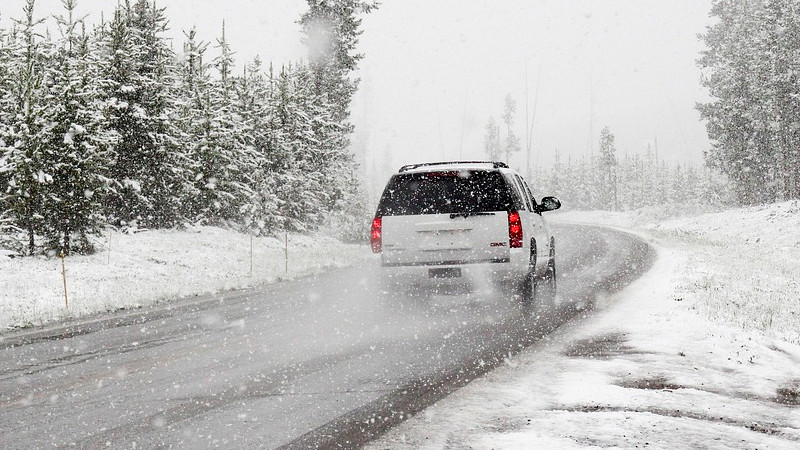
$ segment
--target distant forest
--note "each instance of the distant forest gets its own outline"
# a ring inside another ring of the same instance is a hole
[[[599,150],[596,154],[564,161],[557,151],[554,163],[548,168],[540,166],[523,172],[537,195],[553,195],[560,199],[565,209],[626,211],[647,207],[672,204],[690,206],[722,206],[736,204],[730,182],[720,171],[707,167],[698,168],[688,165],[667,162],[660,158],[656,149],[648,148],[643,156],[638,154],[619,156],[615,143],[615,136],[607,126],[600,131]],[[508,95],[505,99],[501,126],[490,116],[485,127],[484,151],[488,160],[508,160],[510,155],[522,151],[519,139],[514,135],[512,127],[515,111],[515,101]]]
[[[181,52],[173,51],[165,37],[167,13],[152,0],[121,1],[110,20],[89,28],[75,17],[76,0],[63,0],[64,12],[53,21],[35,18],[35,0],[29,0],[10,29],[0,29],[0,236],[1,244],[29,254],[40,252],[89,253],[92,249],[87,236],[109,226],[132,229],[178,227],[193,224],[223,225],[258,235],[270,235],[282,230],[307,231],[338,220],[341,229],[358,230],[352,210],[363,202],[348,146],[352,130],[347,109],[358,82],[351,75],[362,55],[355,53],[361,16],[375,6],[357,0],[308,0],[309,8],[299,20],[309,51],[309,61],[273,67],[255,59],[238,70],[223,28],[211,46],[189,29]]]
[[[655,206],[677,205],[689,209],[736,204],[728,180],[717,171],[704,167],[699,169],[690,165],[685,166],[660,160],[654,149],[648,148],[644,155],[628,155],[618,158],[614,144],[614,136],[607,127],[601,131],[600,150],[598,156],[564,161],[557,153],[555,162],[550,169],[537,169],[531,175],[533,189],[541,195],[555,195],[563,202],[566,208],[582,210],[607,210],[626,211]]]

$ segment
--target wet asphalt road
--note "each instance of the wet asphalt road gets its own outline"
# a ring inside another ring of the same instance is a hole
[[[178,301],[167,307],[117,314],[48,329],[30,330],[0,336],[0,448],[79,447],[145,448],[162,447],[195,448],[356,447],[477,377],[571,318],[589,312],[595,296],[622,288],[648,268],[654,257],[651,248],[631,235],[603,229],[574,226],[556,226],[560,304],[543,312],[523,309],[510,292],[437,293],[422,295],[385,295],[373,280],[376,261],[314,277],[254,289]]]

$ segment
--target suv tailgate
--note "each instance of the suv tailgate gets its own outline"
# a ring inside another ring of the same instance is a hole
[[[383,264],[387,266],[428,265],[457,265],[477,263],[502,262],[508,261],[509,256],[508,217],[505,211],[491,212],[388,216],[383,217]]]

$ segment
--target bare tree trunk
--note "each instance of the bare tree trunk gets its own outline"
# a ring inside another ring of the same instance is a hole
[[[34,230],[32,225],[28,226],[29,248],[29,255],[33,257],[35,250]]]
[[[792,197],[794,199],[800,199],[800,152],[796,147],[793,151],[793,158],[794,162],[793,167],[793,177],[794,191]]]
[[[63,244],[62,249],[65,255],[69,255],[71,253],[70,244],[71,246],[70,237],[70,231],[67,226],[64,231],[63,242]]]

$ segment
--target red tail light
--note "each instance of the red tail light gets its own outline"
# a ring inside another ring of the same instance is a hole
[[[521,220],[519,213],[516,211],[508,211],[509,244],[510,248],[519,248],[523,247],[523,232]]]
[[[375,217],[372,222],[371,233],[371,243],[372,249],[374,253],[381,253],[382,247],[382,217]]]

